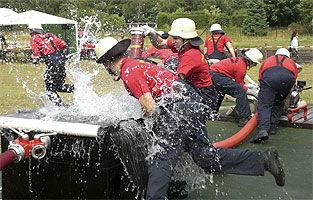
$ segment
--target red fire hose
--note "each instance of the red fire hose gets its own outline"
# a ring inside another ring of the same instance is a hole
[[[0,155],[0,171],[2,171],[2,169],[3,169],[8,165],[13,162],[14,162],[16,155],[14,151],[10,150],[9,150],[5,152]]]
[[[231,137],[228,138],[222,141],[214,143],[213,144],[215,147],[230,148],[238,144],[244,140],[253,130],[256,127],[257,123],[257,119],[258,113],[256,112],[252,118],[249,121],[241,130]]]

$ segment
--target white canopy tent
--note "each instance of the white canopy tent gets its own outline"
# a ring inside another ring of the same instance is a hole
[[[28,24],[34,22],[42,24],[73,24],[75,25],[76,39],[76,47],[78,44],[77,22],[76,21],[60,17],[37,11],[33,10],[28,11],[20,13],[17,13],[10,9],[6,8],[0,8],[0,26],[3,25],[11,25],[24,24]]]
[[[18,16],[19,14],[10,9],[6,8],[0,8],[0,25],[5,25],[18,24],[18,20],[19,18]]]

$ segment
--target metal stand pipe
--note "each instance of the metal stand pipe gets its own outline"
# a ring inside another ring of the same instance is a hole
[[[131,30],[130,28],[130,33],[132,36],[130,48],[130,53],[129,58],[141,58],[142,56],[144,41],[143,29],[139,28],[132,28]]]

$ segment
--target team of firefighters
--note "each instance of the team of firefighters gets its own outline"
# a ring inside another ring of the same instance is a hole
[[[133,59],[127,58],[127,50],[131,43],[130,39],[123,39],[119,41],[111,37],[106,37],[98,42],[95,48],[97,58],[96,62],[102,64],[110,74],[122,80],[127,91],[133,96],[138,99],[145,117],[149,117],[156,109],[160,110],[158,128],[157,139],[153,145],[161,147],[162,151],[155,154],[149,165],[149,173],[146,195],[146,199],[164,199],[176,162],[181,151],[188,151],[196,163],[208,173],[227,173],[243,175],[263,176],[266,170],[274,176],[277,185],[281,186],[285,185],[285,178],[284,171],[278,157],[278,153],[273,146],[265,151],[255,151],[219,148],[213,146],[211,142],[204,122],[217,113],[226,93],[236,99],[236,110],[240,118],[238,125],[243,126],[249,121],[251,113],[247,97],[247,89],[244,84],[244,78],[248,69],[257,65],[261,64],[258,80],[260,89],[258,95],[258,132],[250,141],[254,143],[261,143],[268,139],[270,134],[275,134],[277,129],[279,120],[284,108],[284,100],[293,88],[297,75],[297,67],[294,61],[290,59],[289,50],[282,48],[277,50],[276,54],[263,61],[263,54],[257,48],[241,52],[243,57],[236,57],[231,42],[219,24],[213,24],[210,30],[213,34],[204,41],[197,34],[194,21],[187,18],[180,18],[173,21],[167,36],[148,26],[141,27],[145,36],[149,37],[153,46],[149,52],[144,53],[145,58],[160,49],[170,58],[164,60],[164,65],[168,60],[177,59],[168,67],[162,67],[144,59]],[[40,25],[29,25],[29,29],[32,36],[30,40],[35,64],[41,53],[44,57],[47,68],[45,72],[45,85],[51,100],[58,105],[64,104],[56,92],[73,92],[74,85],[64,84],[66,76],[63,59],[60,52],[66,47],[66,43],[50,33],[45,33]],[[224,46],[229,50],[231,57],[227,58],[224,52]],[[203,52],[199,47],[204,44]],[[171,39],[166,38],[169,34]],[[163,54],[159,52],[155,55]]]

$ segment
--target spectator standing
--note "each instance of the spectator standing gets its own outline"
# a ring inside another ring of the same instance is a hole
[[[293,31],[291,38],[290,50],[291,54],[291,57],[296,63],[299,57],[298,56],[298,54],[299,43],[298,36],[299,36],[298,31]]]
[[[124,30],[121,30],[119,34],[119,41],[125,39],[125,34]]]

